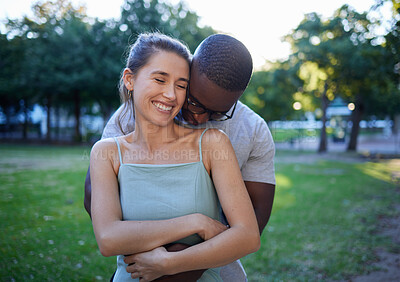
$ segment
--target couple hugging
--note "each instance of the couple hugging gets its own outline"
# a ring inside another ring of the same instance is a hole
[[[131,48],[120,82],[120,93],[122,105],[107,123],[101,140],[94,145],[91,152],[90,167],[85,183],[85,208],[91,216],[95,236],[101,253],[105,256],[117,256],[117,269],[111,281],[246,281],[246,275],[239,261],[241,257],[258,250],[260,243],[260,234],[269,220],[275,191],[275,183],[273,159],[275,150],[271,134],[265,121],[238,100],[248,85],[252,72],[252,59],[246,47],[239,41],[228,35],[218,34],[210,36],[201,43],[192,57],[186,45],[175,39],[159,33],[140,34]]]

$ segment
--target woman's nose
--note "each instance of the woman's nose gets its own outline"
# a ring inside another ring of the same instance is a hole
[[[165,89],[164,94],[163,92],[163,96],[169,99],[170,100],[175,100],[176,98],[175,87],[168,87],[168,89]]]

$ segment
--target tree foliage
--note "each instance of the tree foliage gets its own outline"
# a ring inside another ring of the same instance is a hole
[[[254,73],[248,86],[245,92],[241,98],[241,100],[255,111],[266,120],[288,120],[294,117],[294,113],[292,107],[294,100],[294,95],[303,84],[296,74],[295,68],[287,62],[285,63],[274,64],[268,71],[258,71]]]
[[[388,114],[387,102],[398,97],[398,91],[390,77],[393,76],[394,64],[392,53],[388,52],[388,48],[376,44],[376,36],[373,31],[374,26],[367,17],[367,13],[360,14],[346,4],[336,11],[333,18],[324,21],[316,13],[308,14],[296,29],[285,39],[291,43],[293,51],[292,59],[296,61],[304,67],[312,63],[317,67],[318,71],[324,74],[314,88],[305,87],[305,95],[312,95],[316,97],[321,97],[321,107],[324,112],[330,101],[339,96],[346,101],[355,103],[356,107],[352,115],[353,126],[348,150],[356,150],[359,123],[364,116]],[[319,151],[326,151],[326,136],[325,127],[321,132],[321,142]],[[304,78],[306,85],[310,85],[307,81],[311,81],[312,77]],[[322,120],[325,126],[326,115],[324,114]]]
[[[33,14],[31,18],[7,19],[7,34],[0,34],[1,54],[0,60],[1,72],[0,86],[1,104],[4,113],[18,112],[20,109],[36,103],[46,107],[48,114],[48,140],[51,136],[51,115],[53,107],[67,109],[75,118],[75,140],[82,140],[80,119],[83,113],[91,113],[94,104],[98,106],[101,115],[106,119],[119,104],[118,91],[117,87],[129,45],[134,41],[139,33],[158,31],[171,35],[186,42],[192,51],[206,37],[215,32],[209,27],[199,27],[197,15],[187,9],[182,2],[174,6],[160,1],[126,0],[122,6],[120,19],[101,20],[88,18],[84,7],[76,7],[68,0],[58,0],[54,1],[38,1],[32,6]]]

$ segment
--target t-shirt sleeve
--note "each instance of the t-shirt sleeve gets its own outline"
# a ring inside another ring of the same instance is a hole
[[[133,116],[129,110],[125,115],[123,115],[119,125],[118,120],[119,116],[124,106],[120,106],[117,110],[111,117],[108,121],[103,131],[101,139],[109,138],[114,137],[120,136],[132,132],[134,128],[134,121]]]
[[[274,155],[275,157],[275,147],[272,136],[267,124],[263,119],[257,122],[253,136],[253,141],[252,139],[253,146],[251,150],[250,155],[247,161],[242,167],[242,174],[244,181],[249,181],[266,183],[275,184]]]

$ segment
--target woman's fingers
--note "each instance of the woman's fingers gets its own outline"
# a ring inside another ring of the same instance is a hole
[[[131,276],[133,279],[140,278],[141,277],[139,273],[137,272],[133,272],[132,271]]]
[[[129,264],[126,269],[126,270],[128,273],[132,273],[136,271],[137,271],[134,262],[133,264]]]
[[[135,261],[135,255],[126,255],[124,258],[124,262],[129,265],[134,263]]]
[[[167,252],[164,247],[159,247],[151,251],[135,254],[136,255],[126,256],[123,261],[127,264],[126,271],[131,274],[132,279],[138,278],[144,282],[151,281],[164,275],[165,270],[163,270],[163,262]]]

